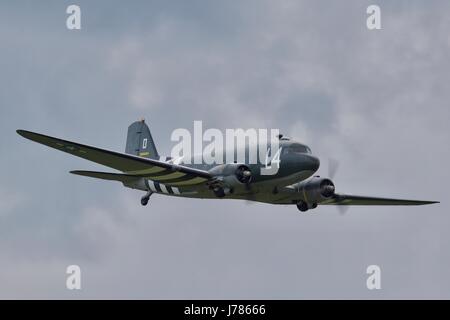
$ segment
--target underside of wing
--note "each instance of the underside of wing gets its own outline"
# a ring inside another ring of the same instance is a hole
[[[332,199],[326,200],[320,203],[320,205],[424,205],[428,204],[439,203],[438,201],[427,201],[417,200],[397,199],[387,198],[371,197],[351,195],[340,194],[336,194]]]
[[[101,179],[105,180],[118,181],[125,183],[131,183],[141,178],[139,176],[131,175],[116,173],[103,172],[91,171],[77,170],[73,170],[75,171],[70,171],[70,173],[77,175],[94,178]]]
[[[167,185],[180,186],[186,186],[199,184],[208,181],[212,176],[206,171],[148,158],[144,158],[128,154],[108,150],[82,144],[23,130],[17,130],[18,134],[33,141],[87,160],[121,171],[127,175],[150,179],[154,181],[161,182]]]

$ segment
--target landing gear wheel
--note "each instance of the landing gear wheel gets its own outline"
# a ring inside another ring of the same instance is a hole
[[[141,204],[142,206],[146,206],[148,204],[149,198],[145,197],[141,198]]]
[[[297,208],[302,212],[306,212],[309,208],[307,203],[303,201],[299,201],[297,204]]]
[[[221,198],[223,198],[225,195],[224,189],[222,188],[217,188],[213,189],[213,191],[216,196],[216,197]]]
[[[150,197],[152,193],[153,192],[149,191],[141,198],[141,202],[142,206],[146,206],[148,203]]]

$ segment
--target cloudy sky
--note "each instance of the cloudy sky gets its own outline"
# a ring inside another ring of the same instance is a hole
[[[366,9],[373,1],[238,1],[55,1],[2,1],[0,14],[0,298],[375,298],[450,298],[450,207],[447,201],[450,154],[450,86],[450,25],[448,1],[375,1],[381,8],[382,30],[367,30]],[[252,204],[236,201],[177,199],[154,195],[146,208],[140,205],[141,192],[126,189],[120,184],[73,176],[67,172],[74,169],[106,169],[28,141],[14,133],[19,127],[123,152],[128,124],[145,116],[161,154],[171,153],[170,133],[177,128],[192,128],[194,120],[202,120],[206,128],[278,128],[284,133],[306,143],[322,160],[321,174],[326,175],[326,158],[340,159],[340,169],[334,180],[338,191],[366,195],[441,200],[438,206],[352,208],[342,217],[334,207],[322,207],[302,215],[295,207]],[[67,265],[78,264],[82,271],[82,291],[68,291],[65,286]],[[82,7],[81,30],[72,32],[66,28],[66,6],[75,3]],[[366,266],[378,264],[382,272],[382,290],[366,289]]]

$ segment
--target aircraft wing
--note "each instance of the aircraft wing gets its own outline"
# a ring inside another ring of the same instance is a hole
[[[136,182],[138,179],[142,178],[141,177],[134,175],[121,174],[117,173],[103,172],[92,171],[78,170],[74,170],[69,172],[72,174],[88,177],[99,179],[115,181],[119,181],[125,183],[131,183]]]
[[[340,194],[336,194],[333,198],[319,203],[321,205],[422,205],[436,203],[440,203],[437,201],[429,201],[415,200],[397,199],[387,198],[371,197],[351,195]]]
[[[212,178],[212,175],[206,171],[166,162],[108,150],[82,144],[23,130],[17,130],[18,134],[28,139],[84,159],[95,162],[120,171],[130,176],[142,177],[168,185],[179,186],[185,186],[196,185],[207,181]]]

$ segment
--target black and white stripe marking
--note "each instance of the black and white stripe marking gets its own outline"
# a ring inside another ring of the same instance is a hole
[[[144,180],[146,181],[146,185],[148,188],[150,190],[155,193],[159,193],[170,194],[180,195],[181,194],[180,190],[176,187],[167,186],[158,182],[150,180]]]

